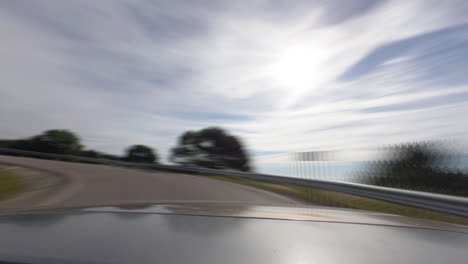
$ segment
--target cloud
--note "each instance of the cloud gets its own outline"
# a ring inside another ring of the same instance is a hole
[[[29,136],[50,128],[66,128],[77,132],[89,147],[120,154],[130,144],[149,144],[165,156],[183,131],[215,125],[224,127],[243,138],[250,151],[256,156],[293,151],[372,147],[405,141],[447,137],[468,142],[463,124],[468,90],[466,75],[467,7],[465,1],[345,1],[305,1],[289,2],[256,0],[221,4],[217,1],[205,1],[201,4],[193,1],[12,1],[0,3],[0,31],[2,35],[0,93],[1,128],[0,137],[13,138]]]
[[[467,45],[468,39],[458,37],[468,35],[468,24],[463,24],[445,28],[396,41],[380,46],[347,70],[339,79],[346,81],[357,79],[370,72],[375,71],[377,67],[395,64],[407,64],[412,63],[411,67],[428,73],[419,77],[425,79],[434,78],[434,74],[439,74],[445,77],[450,72],[458,71],[462,69],[465,63],[464,56],[468,50]],[[461,77],[464,76],[458,73],[457,76]],[[464,84],[467,80],[462,80]]]

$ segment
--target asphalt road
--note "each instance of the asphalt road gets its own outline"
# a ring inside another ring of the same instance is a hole
[[[6,163],[38,172],[44,178],[48,178],[48,187],[29,190],[11,199],[0,202],[0,208],[62,207],[102,204],[112,204],[134,202],[190,201],[236,202],[269,205],[282,205],[301,204],[298,201],[270,192],[250,187],[200,176],[124,168],[112,166],[86,164],[27,158],[0,155],[0,163]]]

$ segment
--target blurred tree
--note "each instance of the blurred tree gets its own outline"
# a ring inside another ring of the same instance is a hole
[[[99,152],[98,151],[99,158],[113,160],[123,160],[126,158],[116,155],[110,154]]]
[[[80,156],[90,158],[100,159],[115,160],[119,161],[124,160],[125,160],[125,158],[115,155],[105,153],[101,152],[91,149],[81,150],[77,155]],[[82,162],[93,163],[97,163],[99,162],[89,161],[84,161]]]
[[[90,149],[86,150],[82,150],[79,154],[79,156],[87,157],[92,158],[101,158],[102,154],[100,152]]]
[[[127,153],[125,159],[125,160],[131,162],[135,162],[150,163],[157,162],[157,156],[154,150],[151,148],[144,145],[133,145],[127,149]]]
[[[80,139],[73,133],[67,130],[51,129],[53,130],[48,130],[39,135],[24,139],[12,140],[0,140],[0,147],[41,152],[58,154],[75,155],[84,157],[104,159],[115,160],[123,160],[124,158],[120,156],[109,154],[91,149],[83,149],[83,147],[80,143]],[[21,154],[16,154],[10,153],[9,155],[17,156]]]
[[[222,129],[214,127],[210,127],[197,131],[189,131],[184,133],[179,139],[178,146],[172,149],[172,153],[170,159],[172,162],[187,166],[194,166],[218,169],[230,169],[244,171],[248,171],[250,170],[248,157],[239,139],[231,135],[229,135]]]
[[[12,140],[0,139],[0,147],[3,148],[9,148],[13,146],[16,142],[16,140]]]
[[[54,129],[52,130],[48,130],[39,135],[33,137],[29,139],[21,140],[16,141],[12,147],[18,149],[29,150],[48,153],[60,154],[64,154],[71,155],[79,153],[82,147],[80,143],[80,139],[73,133],[67,130],[62,130]]]
[[[388,148],[385,152],[389,158],[384,161],[375,162],[371,167],[367,174],[361,178],[363,183],[375,185],[440,193],[450,194],[455,195],[468,196],[468,175],[464,172],[449,169],[451,160],[455,157],[455,155],[443,150],[442,146],[432,143],[411,143],[413,144],[399,145]]]

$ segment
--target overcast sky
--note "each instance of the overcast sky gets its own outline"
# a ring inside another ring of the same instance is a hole
[[[119,155],[130,144],[146,144],[156,148],[164,157],[182,132],[212,126],[220,126],[241,137],[251,153],[257,156],[294,151],[372,147],[403,142],[433,139],[448,139],[468,142],[467,124],[468,106],[468,1],[413,0],[393,1],[351,0],[301,1],[132,1],[42,1],[0,0],[0,138],[28,137],[50,128],[69,129],[79,134],[86,146]]]

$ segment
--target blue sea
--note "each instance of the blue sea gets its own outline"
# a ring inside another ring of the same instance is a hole
[[[352,162],[321,162],[317,163],[311,162],[289,162],[265,165],[257,167],[257,172],[265,174],[284,176],[307,179],[316,179],[351,182],[359,182],[360,178],[369,175],[373,163],[368,161],[356,161]],[[468,155],[461,155],[447,161],[447,160],[440,164],[439,167],[450,171],[459,171],[468,172]]]

